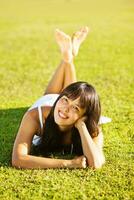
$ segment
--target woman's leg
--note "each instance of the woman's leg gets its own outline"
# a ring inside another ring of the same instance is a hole
[[[72,42],[70,36],[66,35],[64,32],[57,30],[56,30],[55,34],[56,40],[58,44],[60,47],[62,58],[62,60],[60,64],[57,68],[48,85],[46,89],[45,94],[54,93],[60,93],[63,89],[64,88],[71,83],[76,81],[76,77],[75,68],[73,63],[72,46]]]
[[[73,57],[77,55],[78,54],[78,50],[80,46],[80,45],[84,40],[85,39],[88,32],[88,28],[86,27],[82,29],[74,34],[72,40],[71,40],[70,36],[67,35],[61,31],[57,30],[56,29],[55,37],[56,35],[56,40],[59,46],[60,46],[61,52],[63,59],[58,67],[55,72],[50,81],[44,94],[55,93],[59,93],[67,86],[72,83],[77,81],[76,76],[75,67],[73,61]]]
[[[48,94],[52,93],[51,94],[55,93],[59,94],[66,86],[74,82],[76,82],[76,75],[75,68],[73,62],[73,61],[70,63],[68,63],[63,60],[57,68],[48,85],[46,89],[44,94]]]
[[[88,27],[84,27],[82,28],[78,31],[73,34],[72,39],[72,53],[73,57],[76,57],[77,55],[81,44],[85,39],[89,31]],[[64,63],[65,67],[64,72],[65,72],[64,79],[64,83],[63,88],[67,87],[70,84],[77,81],[75,67],[73,62],[73,58],[71,61],[72,62]]]
[[[75,67],[73,61],[73,60],[71,61],[73,62],[67,63],[62,64],[64,65],[64,80],[63,89],[69,85],[70,84],[77,81],[76,72]]]

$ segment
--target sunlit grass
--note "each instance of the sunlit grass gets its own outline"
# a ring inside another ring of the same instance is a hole
[[[0,171],[0,199],[6,200],[13,199],[58,199],[73,199],[98,199],[134,199],[133,189],[134,185],[133,172],[134,168],[133,159],[134,148],[133,146],[134,134],[134,127],[133,123],[134,119],[133,110],[134,88],[133,84],[134,80],[134,61],[133,57],[134,47],[134,38],[133,34],[134,30],[134,3],[130,0],[107,1],[75,0],[27,0],[29,1],[16,0],[4,1],[0,0],[0,108],[0,162],[1,166]],[[54,29],[57,27],[70,34],[84,25],[91,27],[91,33],[81,47],[79,54],[75,61],[76,68],[78,79],[87,81],[95,86],[100,96],[102,104],[102,114],[112,118],[112,123],[103,126],[104,138],[104,149],[106,157],[106,164],[101,170],[95,171],[90,169],[78,170],[49,170],[17,170],[12,168],[10,164],[11,153],[14,140],[19,124],[24,113],[27,109],[37,98],[41,96],[54,70],[60,61],[60,54],[54,38]]]

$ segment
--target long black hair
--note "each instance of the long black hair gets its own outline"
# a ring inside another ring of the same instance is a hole
[[[59,152],[61,151],[66,147],[62,145],[62,136],[64,135],[59,128],[54,119],[54,111],[56,104],[61,97],[66,95],[69,99],[74,100],[78,98],[79,98],[80,106],[81,108],[85,108],[86,109],[85,114],[84,114],[87,118],[85,122],[88,130],[92,138],[97,136],[99,134],[98,125],[99,120],[101,112],[101,107],[99,97],[94,87],[86,82],[80,82],[80,81],[71,84],[64,89],[59,96],[55,102],[46,120],[44,129],[43,133],[39,147],[40,151],[43,155],[45,155],[50,152]],[[81,141],[80,136],[77,129],[74,126],[71,131],[72,133],[73,152],[77,154],[78,155],[82,155],[83,153]]]

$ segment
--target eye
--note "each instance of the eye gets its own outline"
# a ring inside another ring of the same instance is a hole
[[[68,103],[68,99],[65,97],[63,97],[62,100],[63,103]]]
[[[72,107],[74,111],[79,112],[79,108],[76,106],[72,106]]]

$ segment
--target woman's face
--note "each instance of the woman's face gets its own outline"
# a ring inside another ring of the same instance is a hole
[[[80,98],[78,98],[74,100],[72,100],[65,96],[64,96],[60,98],[56,104],[54,111],[54,119],[55,121],[59,126],[60,127],[64,129],[65,128],[73,126],[77,120],[83,116],[85,112],[85,109],[80,108],[79,99]]]

